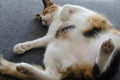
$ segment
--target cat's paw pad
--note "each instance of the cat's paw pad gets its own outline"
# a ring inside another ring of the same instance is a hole
[[[32,73],[31,73],[29,68],[29,64],[23,63],[18,63],[16,67],[16,70],[21,73],[24,74],[28,75],[32,75]]]
[[[102,52],[108,54],[106,53],[110,53],[114,50],[114,46],[115,47],[113,42],[112,39],[108,39],[110,40],[107,40],[102,43],[101,50]]]

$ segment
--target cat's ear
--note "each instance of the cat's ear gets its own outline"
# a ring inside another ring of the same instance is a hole
[[[54,4],[52,1],[53,0],[42,0],[43,4],[44,4],[44,8],[46,8]]]

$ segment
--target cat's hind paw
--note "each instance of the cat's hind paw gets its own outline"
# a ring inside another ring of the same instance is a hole
[[[23,63],[18,63],[16,67],[16,70],[21,73],[27,75],[32,75],[32,74],[30,67],[32,66],[26,63],[21,62]]]
[[[109,54],[113,51],[115,47],[112,39],[109,39],[105,41],[102,43],[101,49],[101,53],[108,54]]]

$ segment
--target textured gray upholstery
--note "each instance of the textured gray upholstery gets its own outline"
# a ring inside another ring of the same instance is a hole
[[[43,36],[46,34],[47,28],[41,26],[40,22],[38,21],[34,21],[34,15],[35,13],[39,13],[42,9],[43,7],[42,0],[0,0],[0,53],[2,53],[6,59],[15,62],[25,62],[29,63],[42,64],[43,56],[45,50],[44,48],[29,50],[31,51],[26,52],[26,54],[22,55],[17,55],[13,53],[13,46],[17,43],[26,41],[35,39]],[[112,23],[117,29],[120,29],[120,0],[53,0],[57,3],[61,5],[63,5],[67,3],[81,5],[79,6],[83,6],[98,12],[106,16]],[[0,80],[20,80],[9,76],[4,75],[0,75]],[[120,76],[120,70],[119,70],[113,80],[120,80],[119,74]]]

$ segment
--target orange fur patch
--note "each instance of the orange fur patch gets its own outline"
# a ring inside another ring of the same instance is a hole
[[[88,26],[84,31],[83,29],[83,34],[84,34],[89,37],[89,36],[93,36],[98,33],[102,31],[106,31],[112,29],[112,26],[111,26],[106,18],[98,14],[97,14],[90,16],[88,20],[89,25]]]
[[[61,70],[62,78],[62,80],[64,80],[64,79],[72,76],[73,77],[79,79],[77,78],[81,79],[82,77],[83,76],[89,78],[93,79],[91,78],[93,78],[92,71],[92,66],[89,64],[85,64],[81,65],[77,64],[75,64],[71,66]]]
[[[110,24],[109,24],[107,19],[104,17],[98,14],[91,16],[88,20],[88,21],[90,24],[88,28],[91,29],[93,26],[102,28],[103,30],[110,29],[112,28]]]
[[[58,5],[54,4],[48,7],[43,10],[42,15],[46,15],[46,14],[54,12],[57,8],[57,6]]]

